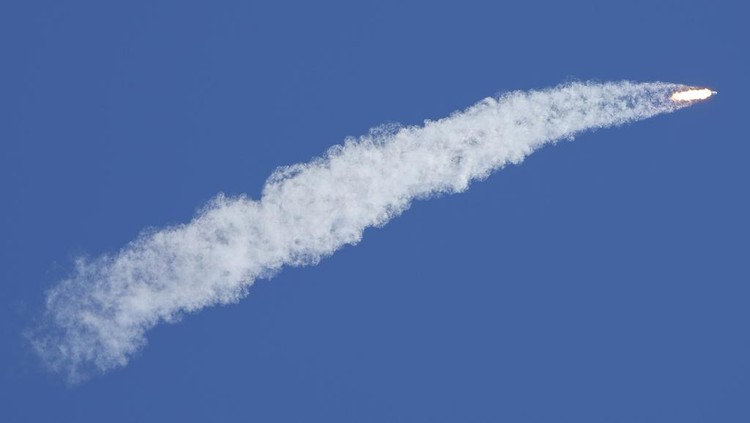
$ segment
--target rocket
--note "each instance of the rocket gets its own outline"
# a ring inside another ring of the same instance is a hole
[[[714,95],[718,94],[718,92],[711,90],[707,88],[693,88],[673,93],[670,99],[676,102],[693,101],[704,100]]]

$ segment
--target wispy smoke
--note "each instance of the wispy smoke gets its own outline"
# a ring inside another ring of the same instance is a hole
[[[616,83],[574,83],[542,91],[516,92],[483,100],[466,110],[437,121],[427,121],[422,127],[382,127],[333,147],[323,156],[308,163],[279,168],[267,181],[260,200],[219,195],[189,223],[145,233],[115,254],[77,260],[72,274],[48,292],[43,322],[29,335],[33,346],[48,366],[75,382],[89,375],[122,366],[146,343],[145,332],[161,322],[172,322],[182,315],[211,305],[235,302],[242,298],[257,278],[268,277],[286,265],[298,266],[313,264],[345,245],[359,242],[366,227],[383,225],[406,210],[414,199],[464,191],[473,182],[510,163],[517,163],[544,144],[571,137],[580,132],[646,118],[687,106],[669,100],[669,95],[683,86],[673,84],[620,82]]]

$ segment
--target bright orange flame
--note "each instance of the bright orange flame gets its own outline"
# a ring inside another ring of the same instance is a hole
[[[702,89],[690,89],[688,90],[675,92],[671,97],[671,100],[676,101],[694,101],[707,99],[711,96],[717,92],[715,92],[706,88]]]

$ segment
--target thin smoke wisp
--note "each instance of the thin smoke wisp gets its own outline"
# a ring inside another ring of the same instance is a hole
[[[693,103],[671,101],[670,96],[686,86],[666,83],[603,83],[575,82],[539,91],[513,92],[483,100],[465,110],[419,126],[383,127],[330,148],[324,155],[309,162],[280,168],[266,181],[260,200],[219,195],[188,223],[146,232],[117,252],[92,258],[78,258],[69,276],[48,290],[41,320],[29,333],[30,344],[49,368],[62,374],[72,383],[126,364],[146,343],[146,332],[156,325],[212,305],[238,302],[258,278],[269,277],[285,266],[313,265],[343,246],[359,242],[365,228],[381,226],[405,211],[413,200],[465,191],[473,181],[481,180],[506,165],[518,163],[541,146],[597,128],[619,125],[686,107]]]

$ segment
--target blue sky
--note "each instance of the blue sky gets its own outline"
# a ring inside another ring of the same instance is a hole
[[[748,93],[747,6],[737,1],[590,2],[450,3],[311,4],[244,2],[28,2],[5,2],[0,8],[0,113],[0,183],[4,199],[0,214],[0,421],[288,421],[739,422],[750,419],[750,368],[748,230],[746,103]],[[461,194],[420,202],[383,228],[366,230],[364,240],[313,267],[286,269],[273,279],[258,282],[241,303],[206,310],[149,332],[149,345],[129,365],[72,388],[44,370],[21,336],[42,311],[45,290],[70,273],[74,257],[115,251],[146,229],[184,222],[219,192],[258,197],[265,180],[277,166],[306,161],[346,138],[388,121],[412,124],[442,117],[497,92],[552,86],[573,79],[663,81],[709,86],[721,92],[710,102],[624,127],[597,131],[535,153],[520,166],[510,166]]]

